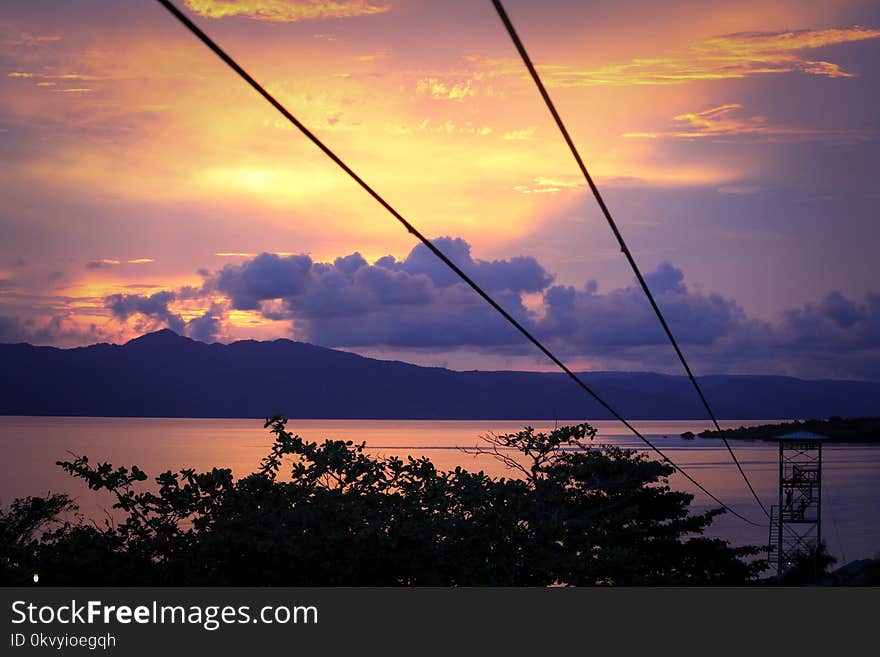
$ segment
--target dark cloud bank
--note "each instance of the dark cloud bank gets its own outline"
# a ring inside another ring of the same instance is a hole
[[[109,311],[122,322],[137,317],[208,342],[220,334],[225,315],[230,309],[254,311],[269,319],[291,321],[296,339],[331,347],[448,351],[464,348],[492,354],[529,354],[532,347],[421,244],[402,261],[388,255],[370,265],[358,252],[327,263],[314,262],[308,255],[282,256],[266,253],[205,275],[203,287],[159,292],[150,296],[116,294],[105,299]],[[772,323],[749,317],[733,299],[688,288],[682,271],[665,262],[645,277],[678,339],[702,373],[746,372],[791,374],[800,376],[877,379],[880,371],[880,294],[871,294],[859,302],[834,291],[821,302],[785,311]],[[485,261],[473,257],[469,245],[461,239],[441,238],[435,243],[501,303],[516,318],[565,357],[626,369],[675,369],[674,356],[641,290],[634,285],[603,292],[593,280],[578,288],[554,283],[554,276],[532,257],[520,256],[505,260]],[[223,304],[214,303],[204,315],[186,322],[168,306],[179,299],[228,298]]]

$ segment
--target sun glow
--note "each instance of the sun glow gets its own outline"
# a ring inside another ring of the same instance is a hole
[[[170,25],[160,11],[121,31],[118,22],[71,21],[14,10],[0,31],[5,70],[0,73],[0,137],[4,148],[2,190],[10,230],[0,277],[0,301],[16,313],[39,315],[38,325],[65,311],[87,323],[109,320],[104,297],[200,286],[207,274],[262,253],[307,254],[320,263],[358,251],[370,261],[388,254],[403,258],[414,245],[412,237],[350,178],[199,43]],[[565,284],[580,285],[593,273],[573,266],[606,237],[590,231],[556,245],[559,217],[596,213],[583,178],[509,42],[484,37],[499,28],[494,15],[463,3],[402,5],[381,1],[188,0],[186,10],[311,130],[425,235],[462,237],[482,257],[506,257],[547,247],[549,266]],[[741,199],[792,175],[787,147],[822,144],[851,147],[877,138],[860,105],[800,102],[790,107],[766,83],[790,84],[806,97],[839,99],[873,79],[865,74],[880,31],[844,7],[798,2],[744,2],[678,11],[646,7],[636,20],[630,7],[611,5],[589,40],[571,30],[585,18],[577,2],[548,15],[552,29],[528,34],[530,51],[593,176],[603,190],[651,213],[664,211],[640,198],[679,200],[715,191]],[[674,210],[667,216],[666,240],[639,231],[636,217],[621,217],[657,256],[696,229]],[[289,333],[294,328],[251,312],[230,311],[223,321],[232,335]],[[212,308],[175,299],[171,307],[189,322]],[[115,323],[112,330],[133,332],[143,327]],[[472,29],[460,29],[464,16],[475,21]]]

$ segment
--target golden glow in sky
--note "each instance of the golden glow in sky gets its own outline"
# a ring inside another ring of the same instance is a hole
[[[36,329],[51,318],[65,328],[52,334],[57,344],[79,344],[96,335],[121,340],[151,326],[150,321],[112,318],[101,301],[109,295],[199,287],[210,273],[263,252],[306,253],[321,262],[358,251],[371,261],[390,253],[402,259],[414,245],[407,234],[352,182],[156,4],[89,0],[78,5],[10,2],[0,25],[0,132],[7,203],[0,297],[8,313]],[[488,3],[348,0],[181,0],[179,4],[302,121],[428,235],[463,237],[482,259],[536,254],[561,282],[579,286],[590,277],[626,285],[625,269],[611,267],[615,248],[598,222],[568,246],[556,236],[562,221],[595,221],[582,180]],[[715,211],[703,195],[743,197],[804,184],[797,197],[814,198],[805,177],[792,174],[798,148],[855,149],[876,139],[876,123],[863,108],[880,41],[880,19],[858,2],[601,3],[511,2],[508,8],[599,185],[629,214],[619,219],[649,266],[676,258],[695,231],[681,216]],[[221,337],[269,337],[293,330],[255,312],[226,308]],[[766,316],[792,289],[781,284],[751,298],[739,288],[725,290]],[[169,307],[188,320],[229,299],[177,296]],[[695,265],[700,280],[717,287],[731,280],[731,264]],[[754,239],[747,218],[737,239]],[[706,228],[724,234],[739,228],[727,225]],[[666,202],[660,233],[657,200]],[[701,204],[684,211],[676,199]]]

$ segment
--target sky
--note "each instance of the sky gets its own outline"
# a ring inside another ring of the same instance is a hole
[[[549,369],[553,368],[380,207],[157,3],[140,0],[9,0],[0,12],[0,341],[71,347],[126,340],[163,326],[205,342],[288,337],[373,356],[462,369]],[[880,4],[866,1],[591,2],[507,0],[507,9],[696,373],[763,373],[818,378],[880,379],[880,265],[877,260],[880,151]],[[395,207],[574,368],[680,372],[680,366],[489,0],[176,0],[180,7]]]

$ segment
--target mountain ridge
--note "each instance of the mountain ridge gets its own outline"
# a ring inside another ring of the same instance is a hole
[[[0,344],[0,365],[5,375],[0,382],[0,415],[51,415],[140,417],[263,417],[279,412],[293,418],[362,419],[608,419],[609,414],[561,374],[544,372],[455,370],[373,358],[283,338],[271,341],[242,340],[228,344],[199,342],[165,329],[140,336],[120,345],[105,343],[70,349],[19,344]],[[698,378],[720,419],[776,419],[839,416],[880,415],[880,382],[866,381],[808,380],[772,375],[707,375]],[[584,380],[628,419],[705,419],[705,412],[686,377],[649,372],[584,372]]]

